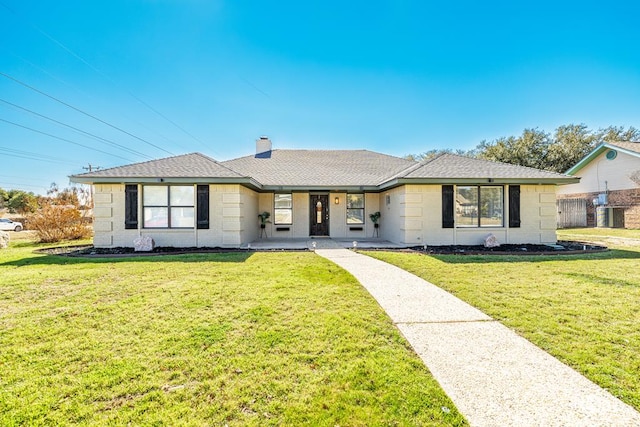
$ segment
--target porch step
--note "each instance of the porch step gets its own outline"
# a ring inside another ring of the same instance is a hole
[[[311,250],[318,249],[340,249],[344,246],[339,245],[336,241],[330,238],[322,237],[324,238],[317,238],[311,239],[307,241],[308,248]]]

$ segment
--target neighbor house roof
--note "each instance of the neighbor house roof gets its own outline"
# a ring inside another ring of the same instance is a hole
[[[640,159],[640,142],[606,142],[599,145],[566,172],[567,175],[574,175],[602,153],[608,150],[617,150],[632,156],[639,157]]]
[[[86,183],[115,182],[157,182],[196,183],[217,182],[238,183],[259,190],[267,191],[282,190],[323,190],[332,189],[377,191],[408,183],[482,183],[486,182],[507,183],[525,182],[538,183],[574,183],[578,179],[555,173],[513,165],[476,159],[450,154],[445,154],[423,162],[419,162],[365,150],[273,150],[268,152],[220,162],[199,153],[188,154],[71,176],[73,181]]]

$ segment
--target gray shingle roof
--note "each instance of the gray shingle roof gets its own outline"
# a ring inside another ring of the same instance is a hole
[[[612,142],[614,143],[609,143],[609,145],[616,146],[623,149],[637,153],[640,153],[640,142]]]
[[[241,183],[257,188],[274,187],[327,188],[348,187],[386,187],[397,185],[399,179],[407,182],[423,180],[430,181],[460,179],[499,179],[547,182],[564,182],[574,179],[561,174],[508,164],[470,158],[447,153],[421,163],[366,150],[273,150],[266,156],[248,156],[221,162],[199,153],[188,154],[80,174],[72,176],[74,182],[111,182],[119,180],[132,182],[164,178],[181,182],[212,182],[216,180]]]
[[[368,186],[377,185],[382,181],[415,164],[417,162],[366,150],[272,150],[270,158],[258,158],[254,156],[248,156],[222,162],[222,164],[246,176],[252,177],[262,184],[268,186]]]
[[[540,179],[544,180],[553,179],[567,179],[567,175],[532,168],[509,164],[478,159],[452,154],[444,154],[426,161],[404,174],[401,178],[459,178],[463,179],[474,178],[518,179]]]
[[[183,155],[127,165],[75,175],[73,177],[84,178],[177,178],[239,178],[242,176],[236,172],[229,169],[213,159],[200,153],[193,153]]]

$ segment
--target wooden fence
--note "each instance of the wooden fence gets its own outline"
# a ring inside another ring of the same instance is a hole
[[[575,199],[560,199],[556,201],[557,207],[557,227],[560,228],[587,227],[587,201],[584,199]]]

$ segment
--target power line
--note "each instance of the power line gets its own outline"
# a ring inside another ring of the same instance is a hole
[[[43,185],[39,186],[35,185],[31,185],[27,184],[6,182],[0,182],[0,184],[5,185],[5,186],[8,185],[22,187],[40,188],[44,188],[44,189],[48,188],[47,186]]]
[[[22,17],[15,11],[1,1],[0,4],[3,6],[13,14],[19,17],[33,28],[59,47],[65,51],[113,84],[113,85],[122,90],[141,104],[177,128],[190,137],[204,146],[209,148],[205,143],[178,124],[137,96],[131,91],[120,85],[113,79],[83,58],[65,45],[31,22]]]
[[[35,64],[12,51],[5,46],[0,46],[1,47],[10,54],[37,70],[45,74],[55,80],[72,89],[78,93],[90,99],[95,99],[95,96],[60,78],[43,68]],[[152,127],[146,125],[140,121],[120,111],[120,114],[124,117],[132,121],[139,126],[173,144],[176,144],[176,142]],[[150,160],[153,157],[147,156]]]
[[[138,151],[129,148],[125,146],[115,142],[86,131],[80,129],[36,112],[26,108],[10,102],[0,98],[0,102],[2,102],[13,107],[24,111],[37,116],[73,130],[80,133],[93,138],[101,141],[109,145],[119,148],[132,154],[135,154],[144,157],[148,159],[152,159],[152,157]]]
[[[48,136],[52,138],[60,140],[66,142],[88,149],[105,154],[122,159],[129,162],[133,161],[127,158],[114,154],[92,147],[63,138],[26,126],[7,120],[0,118],[0,121],[25,129],[29,130],[33,132]]]
[[[21,81],[1,71],[0,75],[13,81],[29,89],[55,101],[82,114],[108,126],[134,138],[157,149],[169,154],[173,156],[173,153],[163,148],[144,139],[122,129],[78,108],[59,99]]]
[[[35,179],[32,177],[26,177],[10,175],[1,175],[0,173],[0,178],[8,178],[24,180],[29,181],[40,181],[39,179]],[[71,164],[70,162],[69,164]]]
[[[59,158],[26,151],[0,147],[0,155],[8,156],[46,162],[51,163],[55,163],[69,165],[75,165],[66,159]]]

